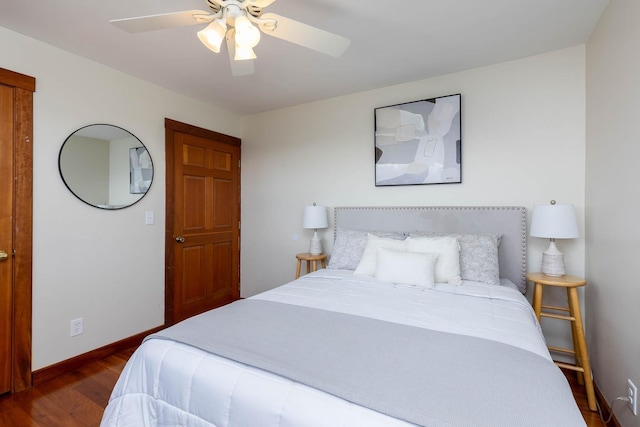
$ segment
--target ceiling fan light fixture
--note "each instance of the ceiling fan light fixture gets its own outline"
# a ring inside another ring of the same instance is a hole
[[[250,47],[245,47],[239,46],[236,41],[235,49],[235,53],[234,60],[238,61],[239,60],[244,60],[255,59],[257,58],[252,48]]]
[[[225,38],[225,36],[227,29],[226,23],[221,19],[216,19],[209,24],[206,28],[198,32],[197,35],[200,40],[207,48],[216,53],[219,53],[222,42]]]
[[[347,38],[332,33],[274,13],[263,13],[263,9],[276,0],[206,0],[210,10],[186,10],[177,12],[111,20],[114,25],[130,33],[144,32],[176,27],[184,27],[199,24],[205,27],[196,32],[199,39],[211,52],[220,53],[224,39],[231,66],[232,76],[241,76],[253,74],[256,55],[253,49],[261,42],[261,33],[334,57],[339,57],[346,49],[350,42]]]
[[[249,20],[246,16],[239,16],[234,20],[235,34],[235,41],[237,45],[243,48],[253,48],[259,43],[260,39],[260,32]]]

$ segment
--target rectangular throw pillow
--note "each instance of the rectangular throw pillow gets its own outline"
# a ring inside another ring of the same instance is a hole
[[[333,269],[340,269],[355,270],[359,263],[367,243],[367,234],[371,233],[379,237],[391,238],[400,240],[404,240],[406,236],[398,232],[370,231],[336,228],[336,237],[330,259],[329,258],[328,268]]]
[[[367,242],[361,258],[354,272],[355,275],[361,275],[374,277],[376,271],[377,257],[378,248],[383,248],[395,250],[404,251],[406,246],[404,240],[400,240],[380,237],[370,233],[367,236]]]
[[[433,288],[435,279],[435,266],[437,255],[433,254],[413,252],[399,251],[383,248],[379,248],[377,252],[377,262],[375,274],[376,279],[389,282]]]
[[[460,247],[457,239],[449,236],[425,237],[410,237],[406,238],[406,250],[411,252],[434,253],[438,255],[435,267],[435,281],[441,283],[447,283],[457,285],[461,284],[460,267]]]
[[[499,258],[498,253],[501,235],[488,233],[442,233],[418,231],[414,231],[409,235],[413,237],[438,236],[450,236],[455,238],[459,241],[460,247],[460,275],[463,280],[476,281],[486,283],[493,285],[499,285],[500,281],[499,276]]]

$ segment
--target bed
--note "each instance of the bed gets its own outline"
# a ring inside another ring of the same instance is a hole
[[[526,290],[526,210],[521,207],[347,207],[334,209],[334,244],[328,267],[263,293],[202,314],[147,337],[128,362],[112,392],[101,426],[214,426],[218,427],[381,426],[585,426],[564,375],[552,361],[532,309],[523,294]]]

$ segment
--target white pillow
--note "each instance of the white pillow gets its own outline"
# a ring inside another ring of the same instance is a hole
[[[409,237],[405,240],[406,244],[406,250],[411,252],[434,253],[438,255],[435,267],[435,281],[441,283],[443,282],[455,285],[461,284],[460,265],[459,255],[460,251],[460,247],[457,239],[449,236],[440,236],[436,237]]]
[[[371,231],[336,228],[336,237],[331,255],[328,264],[328,268],[333,269],[342,269],[355,270],[361,258],[367,242],[367,235],[369,232],[379,237],[391,238],[395,239],[404,240],[407,236],[397,232]]]
[[[377,263],[374,277],[379,280],[402,284],[422,286],[428,288],[433,288],[435,275],[436,254],[412,252],[400,251],[383,248],[377,249]]]
[[[403,251],[406,249],[405,240],[400,240],[388,238],[384,238],[368,233],[367,238],[367,243],[359,263],[354,272],[355,275],[361,275],[373,277],[376,271],[377,257],[377,249],[382,248]]]
[[[412,231],[410,237],[421,237],[448,236],[456,238],[460,245],[460,273],[462,280],[478,281],[496,285],[500,285],[499,272],[499,247],[502,235],[487,233],[450,233],[418,231]]]

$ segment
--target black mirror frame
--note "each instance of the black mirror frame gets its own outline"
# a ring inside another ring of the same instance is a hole
[[[109,211],[116,210],[121,210],[132,206],[136,204],[146,196],[151,188],[152,187],[155,174],[155,169],[152,157],[146,145],[135,135],[131,132],[119,126],[105,123],[95,123],[93,124],[87,125],[77,129],[68,136],[63,143],[59,151],[58,158],[58,169],[61,178],[68,190],[78,199],[84,203],[95,208]],[[73,190],[65,178],[62,169],[62,155],[64,147],[68,140],[82,130],[94,126],[107,126],[119,129],[127,133],[137,140],[140,144],[148,153],[151,164],[152,173],[150,185],[145,192],[141,194],[137,200],[129,204],[115,207],[105,207],[94,204],[84,199]]]

